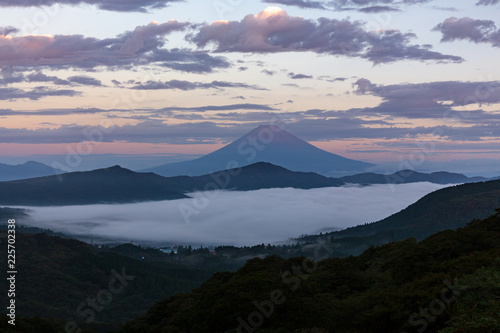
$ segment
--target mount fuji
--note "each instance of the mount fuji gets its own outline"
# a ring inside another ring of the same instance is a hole
[[[245,166],[258,162],[266,162],[283,167],[292,171],[303,172],[314,172],[329,177],[344,176],[365,171],[374,164],[349,159],[320,149],[276,126],[270,125],[262,125],[233,142],[222,148],[209,154],[193,160],[166,164],[140,171],[145,172],[152,172],[166,177],[179,175],[198,176],[223,170]]]

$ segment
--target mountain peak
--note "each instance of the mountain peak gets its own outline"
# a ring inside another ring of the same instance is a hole
[[[30,161],[32,160],[25,162],[25,163],[21,165],[24,166],[47,166],[43,164],[35,161]]]
[[[352,160],[320,149],[297,137],[286,130],[275,125],[260,125],[238,139],[216,151],[194,160],[168,164],[154,168],[143,170],[145,172],[153,172],[163,176],[175,176],[182,175],[197,176],[232,168],[245,166],[259,162],[267,162],[293,171],[318,173],[329,177],[355,173],[364,171],[373,165],[368,163]]]
[[[319,149],[310,144],[287,131],[283,128],[281,128],[275,125],[260,125],[248,133],[232,143],[235,144],[241,145],[241,143],[246,141],[251,144],[256,145],[252,142],[256,142],[268,146],[277,146],[282,145],[300,147],[307,147],[315,149]]]

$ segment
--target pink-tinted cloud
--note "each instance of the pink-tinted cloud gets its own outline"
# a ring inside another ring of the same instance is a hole
[[[38,35],[18,36],[12,35],[17,31],[10,28],[0,28],[0,66],[15,66],[30,69],[37,67],[49,67],[53,69],[70,68],[93,69],[100,66],[111,68],[128,68],[154,63],[166,67],[182,71],[195,72],[209,72],[216,68],[225,68],[230,65],[224,58],[211,56],[205,52],[175,49],[171,50],[165,49],[167,35],[175,31],[183,31],[191,25],[184,22],[170,21],[160,24],[153,22],[145,26],[140,26],[131,31],[122,34],[114,38],[102,39],[87,37],[80,35],[66,35],[44,36]]]
[[[302,52],[309,51],[323,54],[340,55],[364,58],[375,63],[386,63],[403,60],[415,60],[424,61],[429,60],[445,62],[462,62],[462,58],[431,51],[430,46],[411,45],[410,41],[417,36],[411,33],[405,33],[395,30],[387,30],[379,32],[370,32],[365,30],[364,22],[323,18],[316,20],[310,20],[300,17],[289,16],[285,11],[273,6],[256,15],[247,15],[242,21],[219,21],[201,27],[198,33],[187,37],[200,47],[204,47],[211,43],[216,43],[216,52],[241,52],[264,53],[289,52]]]

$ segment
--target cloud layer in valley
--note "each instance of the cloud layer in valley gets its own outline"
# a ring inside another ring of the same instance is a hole
[[[274,189],[245,192],[213,192],[205,195],[198,192],[193,199],[120,205],[105,205],[33,208],[31,225],[80,236],[91,236],[124,241],[157,242],[166,244],[177,243],[197,245],[223,244],[240,246],[283,241],[290,237],[323,232],[376,221],[392,214],[406,207],[426,194],[444,186],[427,183],[417,183],[392,186],[388,185],[378,185],[366,187],[344,187],[307,190],[289,189]]]

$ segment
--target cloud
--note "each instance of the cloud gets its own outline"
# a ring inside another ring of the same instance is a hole
[[[209,83],[196,82],[192,82],[183,80],[171,80],[169,81],[149,81],[145,83],[136,83],[138,84],[131,89],[148,90],[165,90],[176,89],[185,91],[199,89],[215,89],[232,88],[236,88],[258,90],[268,90],[254,85],[249,85],[244,83],[221,81],[213,81]]]
[[[429,193],[444,187],[440,185],[424,183],[397,185],[378,185],[366,187],[345,187],[308,190],[288,189],[274,189],[244,192],[227,192],[196,193],[199,202],[209,202],[203,209],[197,210],[193,199],[119,205],[102,205],[37,208],[30,208],[31,219],[24,222],[31,225],[75,235],[126,241],[145,242],[158,242],[168,245],[172,243],[199,245],[234,245],[238,246],[273,243],[306,234],[312,234],[339,229],[376,221],[399,211]],[[180,211],[190,207],[200,213],[190,216],[188,224]],[[359,209],[359,202],[363,202],[363,209]]]
[[[264,3],[277,4],[285,5],[290,6],[295,6],[300,8],[309,9],[326,9],[323,2],[319,1],[301,0],[263,0]]]
[[[456,40],[466,40],[477,43],[490,43],[495,47],[500,47],[500,30],[497,29],[495,23],[490,20],[481,20],[464,17],[459,19],[455,17],[451,17],[438,25],[432,30],[441,32],[443,35],[441,42],[450,42]]]
[[[265,69],[260,72],[263,73],[269,76],[273,76],[277,73],[274,71],[272,71],[270,70]]]
[[[328,0],[317,1],[307,0],[263,0],[264,3],[279,4],[289,6],[293,6],[306,9],[312,9],[335,10],[339,11],[354,10],[368,13],[392,11],[399,11],[399,9],[393,6],[398,5],[411,5],[424,4],[435,0],[334,0],[336,1]],[[500,0],[479,0],[475,5],[493,5],[498,4]]]
[[[364,29],[364,22],[356,21],[321,18],[317,20],[310,20],[300,17],[289,16],[284,10],[274,7],[267,9],[256,15],[247,15],[242,21],[220,21],[200,27],[198,32],[187,37],[191,41],[195,43],[200,47],[204,47],[211,43],[216,43],[215,52],[240,52],[263,53],[292,52],[304,52],[308,51],[320,54],[340,55],[364,58],[376,64],[407,60],[450,62],[462,62],[463,58],[432,51],[429,45],[413,45],[409,42],[417,36],[412,33],[405,33],[395,30],[387,30],[376,32],[370,32]]]
[[[494,5],[500,3],[500,0],[481,0],[475,5]]]
[[[61,79],[55,76],[48,76],[40,72],[35,72],[37,73],[33,73],[26,76],[26,82],[31,82],[29,83],[38,82],[51,82],[56,85],[71,85],[71,82],[67,80]]]
[[[433,1],[434,0],[334,0],[336,1],[328,0],[318,1],[296,0],[265,0],[262,2],[281,4],[289,6],[295,6],[301,8],[307,8],[331,10],[342,11],[354,10],[367,13],[374,13],[392,11],[400,11],[393,5],[408,5],[421,4]],[[481,0],[484,1],[499,1],[497,0]]]
[[[76,115],[91,114],[107,113],[111,111],[124,111],[122,110],[106,110],[95,108],[77,108],[73,109],[44,109],[33,111],[26,111],[7,109],[0,109],[0,116],[52,116]]]
[[[347,80],[347,78],[343,77],[341,77],[333,78],[327,75],[323,75],[323,76],[318,77],[318,79],[323,80],[325,80],[329,82],[336,82],[340,81],[343,82]]]
[[[500,103],[500,81],[480,82],[470,82],[452,81],[434,82],[414,84],[399,84],[382,86],[374,84],[366,79],[359,79],[355,84],[357,94],[369,94],[383,98],[383,102],[377,107],[370,109],[382,113],[394,115],[400,115],[408,117],[413,117],[409,114],[414,114],[416,118],[434,118],[443,116],[442,112],[436,113],[436,111],[445,111],[457,106],[461,106],[475,104],[493,104]]]
[[[5,36],[3,37],[16,33],[18,33],[20,30],[16,28],[11,26],[6,26],[8,27],[0,27],[0,36]]]
[[[71,97],[80,95],[80,93],[76,91],[72,90],[59,90],[49,89],[45,87],[37,87],[31,90],[25,90],[17,88],[0,88],[0,100],[28,99],[33,100],[38,100],[45,97],[54,96],[67,96]]]
[[[216,111],[220,111],[243,110],[257,110],[274,111],[278,109],[276,109],[264,104],[253,104],[248,103],[244,104],[217,105],[219,106],[212,105],[197,107],[168,107],[160,109],[159,111],[188,111],[197,112]]]
[[[185,22],[170,21],[162,24],[153,22],[145,26],[139,26],[114,38],[100,39],[78,35],[63,35],[47,36],[43,35],[10,36],[0,35],[0,66],[15,66],[19,69],[30,70],[37,67],[44,67],[54,69],[64,69],[73,68],[91,70],[101,67],[112,69],[131,69],[153,63],[165,67],[181,71],[203,73],[210,72],[218,68],[227,68],[231,64],[224,58],[211,56],[207,52],[178,49],[167,50],[165,36],[173,32],[187,30],[191,25]]]
[[[256,122],[267,123],[276,117],[276,112],[252,112],[248,113],[234,112],[222,112],[208,115],[202,114],[205,110],[172,110],[160,111],[152,111],[153,115],[132,115],[127,118],[139,120],[139,123],[106,128],[97,126],[64,125],[57,128],[41,128],[32,130],[24,129],[0,128],[0,143],[46,144],[51,143],[79,143],[88,141],[87,133],[102,133],[102,142],[133,142],[137,143],[198,144],[229,143],[255,128]],[[500,117],[480,111],[471,112],[464,124],[454,124],[454,114],[449,114],[450,126],[425,126],[409,127],[405,124],[395,124],[387,120],[375,119],[362,119],[368,115],[389,113],[388,109],[373,109],[355,109],[346,111],[334,111],[312,110],[305,112],[284,113],[279,116],[288,120],[287,130],[301,138],[311,141],[323,141],[358,138],[371,139],[407,139],[430,135],[453,141],[486,141],[492,138],[500,138]],[[164,115],[171,119],[203,120],[195,123],[188,122],[177,124],[168,124],[161,120],[151,120]],[[407,110],[402,110],[400,117],[418,117]],[[19,111],[0,110],[0,117],[4,114],[9,115]],[[100,113],[99,110],[83,110],[79,113]],[[57,115],[56,111],[51,114]],[[48,109],[47,114],[51,113]]]
[[[176,112],[199,112],[201,113],[209,111],[239,111],[243,110],[262,111],[278,111],[276,109],[264,104],[253,104],[247,103],[245,104],[211,105],[196,107],[167,107],[155,110],[156,109],[136,109],[135,112],[142,112],[156,116],[165,115],[172,115]],[[60,109],[54,108],[52,109],[24,110],[0,109],[0,116],[19,116],[23,115],[28,116],[58,116],[71,115],[94,114],[108,114],[115,112],[131,112],[130,110],[122,109],[110,109],[88,108],[70,108]],[[243,95],[236,98],[244,99]]]
[[[101,81],[91,77],[87,76],[72,76],[68,78],[68,82],[69,81],[73,83],[76,83],[80,85],[97,86],[103,86]]]
[[[98,8],[104,10],[122,12],[146,12],[151,9],[159,9],[167,7],[171,2],[181,2],[184,0],[134,0],[120,1],[98,0],[39,0],[35,1],[15,0],[0,0],[0,7],[35,7],[59,5],[71,5],[71,6],[83,4],[88,5],[94,5]]]
[[[292,72],[287,75],[292,79],[311,79],[314,78],[310,75],[302,74],[296,74]]]
[[[396,12],[400,11],[400,10],[394,7],[386,6],[371,6],[370,7],[366,7],[360,8],[358,11],[360,12],[367,13],[371,13],[390,12]]]
[[[371,83],[372,82],[366,79],[362,78],[360,79],[358,79],[354,84],[357,88],[356,93],[359,94],[364,94],[370,91],[374,91],[373,90],[376,86],[375,84]]]

